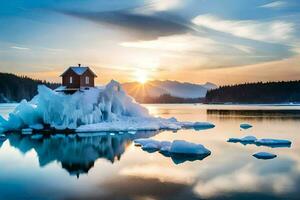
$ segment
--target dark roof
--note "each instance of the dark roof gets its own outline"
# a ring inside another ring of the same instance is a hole
[[[71,69],[73,72],[80,76],[80,75],[84,74],[88,69],[96,78],[98,76],[88,67],[87,67],[72,66],[68,68],[65,72],[60,75],[61,76],[63,76],[67,71]]]

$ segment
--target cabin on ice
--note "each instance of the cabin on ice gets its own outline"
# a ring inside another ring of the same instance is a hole
[[[84,67],[80,65],[82,64],[78,64],[78,66],[72,66],[67,69],[64,73],[60,75],[62,78],[62,85],[64,89],[60,90],[66,92],[71,93],[75,92],[81,89],[87,89],[90,87],[94,87],[95,82],[94,79],[98,76],[88,67]]]

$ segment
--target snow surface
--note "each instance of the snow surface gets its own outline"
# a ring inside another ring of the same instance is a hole
[[[272,159],[278,156],[276,155],[271,153],[265,152],[259,152],[255,154],[252,155],[256,158],[261,159]]]
[[[147,109],[134,101],[134,99],[126,94],[118,82],[113,80],[104,87],[92,88],[85,90],[79,91],[71,95],[68,95],[61,92],[54,91],[42,85],[38,86],[38,94],[29,102],[23,100],[15,109],[12,113],[10,113],[7,120],[0,116],[0,126],[3,132],[7,131],[32,129],[39,130],[43,129],[46,124],[54,129],[59,130],[71,129],[77,132],[121,131],[161,130],[162,129],[177,130],[183,128],[194,128],[198,130],[209,128],[214,128],[213,124],[206,122],[180,122],[173,118],[168,119],[160,118],[156,118],[150,115]]]

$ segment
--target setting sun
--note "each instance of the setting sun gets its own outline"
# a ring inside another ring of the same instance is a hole
[[[146,71],[142,70],[137,70],[139,71],[136,71],[135,75],[136,81],[137,81],[142,84],[146,83],[149,79],[148,74]]]

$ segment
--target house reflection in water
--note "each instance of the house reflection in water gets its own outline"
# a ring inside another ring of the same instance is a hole
[[[81,137],[78,135],[71,135],[67,136],[61,134],[36,137],[38,135],[27,136],[29,135],[14,134],[10,134],[7,136],[11,146],[15,147],[25,154],[26,153],[33,149],[36,153],[41,167],[45,166],[51,162],[56,161],[61,164],[61,167],[68,171],[70,175],[76,175],[78,178],[80,174],[86,174],[93,167],[96,160],[100,158],[104,158],[114,163],[115,159],[120,160],[121,156],[125,151],[126,149],[134,139],[145,137],[149,137],[157,134],[157,131],[140,131],[135,134],[131,134],[124,132],[121,134],[113,134],[105,133],[97,134],[97,136],[93,136],[93,134],[81,134],[86,137]]]

